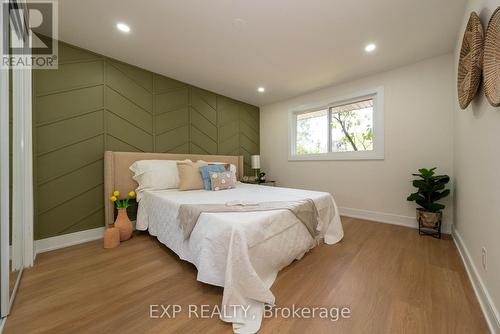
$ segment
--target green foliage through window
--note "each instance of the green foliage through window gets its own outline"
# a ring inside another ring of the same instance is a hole
[[[312,154],[318,154],[332,152],[342,152],[371,151],[374,149],[373,122],[373,98],[358,101],[321,110],[300,114],[297,115],[296,141],[296,153],[299,155]]]

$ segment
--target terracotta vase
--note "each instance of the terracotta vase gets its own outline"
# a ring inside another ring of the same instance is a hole
[[[113,226],[109,226],[111,227],[106,228],[104,235],[104,248],[106,249],[110,249],[118,247],[120,244],[120,233],[119,229]]]
[[[128,217],[127,213],[126,208],[119,208],[118,211],[118,215],[115,221],[114,226],[119,229],[120,239],[122,241],[129,240],[132,234],[132,225],[130,220]]]

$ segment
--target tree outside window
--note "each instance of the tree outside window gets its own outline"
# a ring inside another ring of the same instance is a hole
[[[332,152],[344,152],[367,151],[373,150],[373,99],[368,99],[343,105],[332,107],[326,109],[299,114],[296,117],[296,155],[318,154]]]

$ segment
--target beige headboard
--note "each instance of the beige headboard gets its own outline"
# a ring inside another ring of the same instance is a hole
[[[125,152],[118,152],[106,151],[104,154],[104,189],[105,211],[105,221],[107,225],[113,222],[114,218],[114,208],[109,198],[114,190],[120,191],[120,193],[125,194],[132,190],[136,189],[138,185],[132,178],[133,174],[128,168],[136,161],[141,160],[182,160],[189,159],[193,161],[202,160],[209,162],[223,162],[236,165],[237,169],[237,178],[240,179],[244,174],[243,156],[202,155],[192,154],[149,153]]]

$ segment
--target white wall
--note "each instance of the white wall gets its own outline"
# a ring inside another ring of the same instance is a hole
[[[261,151],[262,170],[268,173],[268,178],[279,181],[277,185],[326,191],[333,194],[339,206],[343,208],[352,208],[382,213],[381,218],[401,223],[415,224],[415,204],[406,201],[406,197],[413,189],[410,182],[411,173],[422,167],[438,167],[438,171],[452,175],[452,143],[454,102],[454,70],[453,55],[449,54],[344,84],[327,88],[282,102],[261,107],[260,115]],[[347,95],[384,85],[385,93],[385,161],[288,161],[288,111],[297,106]],[[448,208],[445,214],[445,220],[452,221],[451,199],[447,199]]]
[[[498,311],[500,307],[500,160],[499,148],[500,144],[500,109],[490,106],[481,87],[478,95],[466,110],[461,110],[456,101],[454,116],[454,170],[456,186],[455,195],[455,232],[469,255],[474,269],[482,282],[487,301],[490,314],[497,319],[492,323],[497,326],[496,330],[500,333],[500,319]],[[500,4],[499,0],[470,0],[464,15],[461,32],[465,30],[466,24],[471,11],[475,11],[479,14],[485,28],[493,12]],[[482,246],[487,249],[487,271],[482,268],[482,259],[481,250]],[[455,52],[455,63],[458,64],[458,56],[462,38],[461,33],[457,41],[457,48]],[[457,101],[456,94],[454,100]]]

